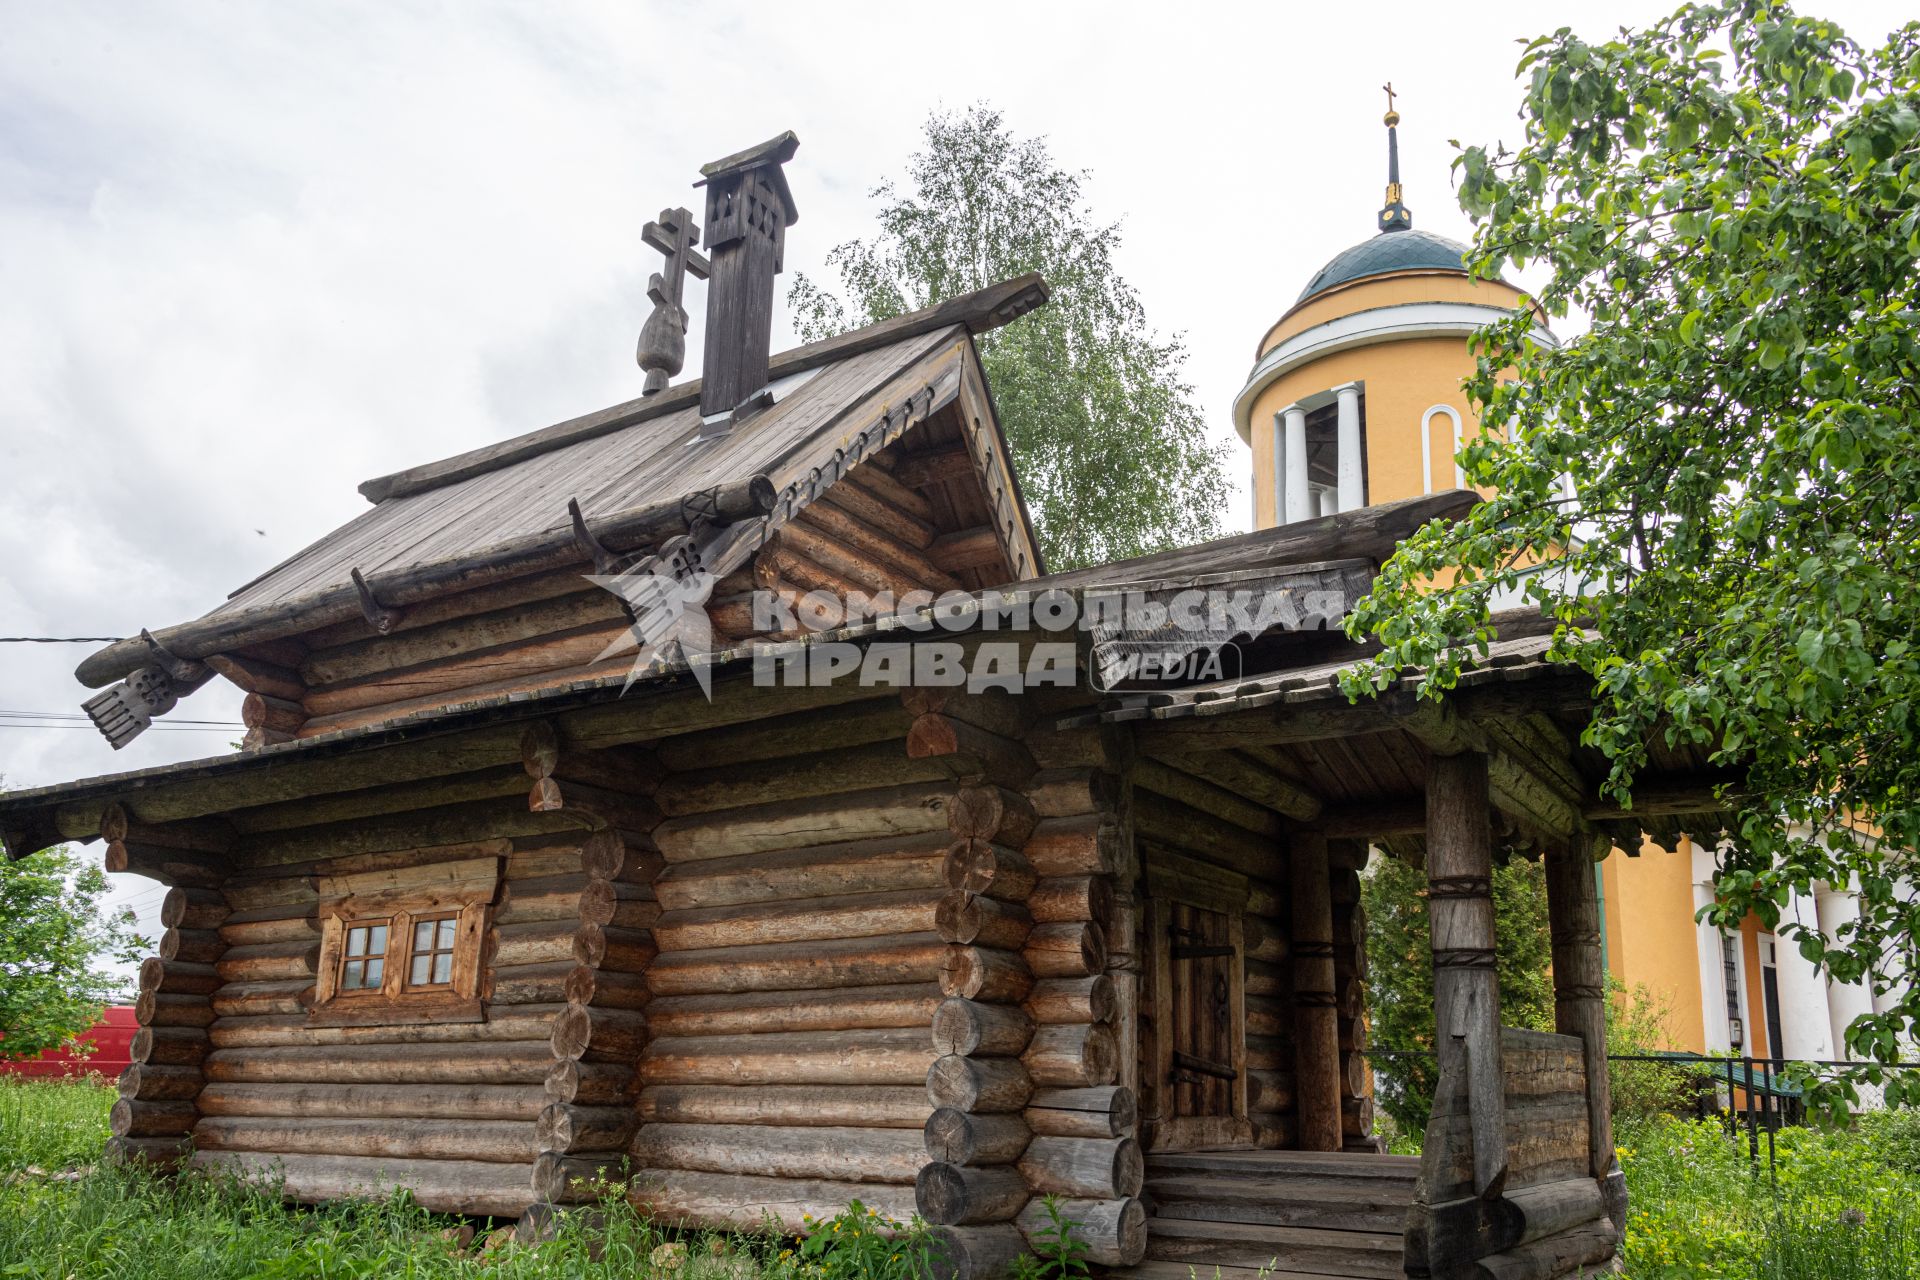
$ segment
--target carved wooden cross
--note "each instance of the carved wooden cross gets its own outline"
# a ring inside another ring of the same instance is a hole
[[[651,275],[647,294],[654,307],[641,331],[636,354],[637,362],[647,373],[642,395],[651,395],[665,389],[671,377],[683,368],[688,318],[681,298],[687,273],[701,280],[709,276],[708,259],[693,250],[701,235],[692,214],[685,208],[663,209],[657,220],[644,225],[642,236],[644,243],[665,255],[665,272]]]

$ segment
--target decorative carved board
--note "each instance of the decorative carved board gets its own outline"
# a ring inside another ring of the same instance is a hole
[[[1149,868],[1145,924],[1150,1021],[1142,1042],[1143,1128],[1149,1151],[1195,1151],[1250,1145],[1253,1131],[1247,1118],[1243,925],[1244,881],[1237,897],[1206,892],[1186,893],[1180,877],[1155,875]]]

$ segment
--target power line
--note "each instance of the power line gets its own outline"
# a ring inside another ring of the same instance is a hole
[[[76,722],[82,724],[91,724],[91,719],[83,713],[55,711],[25,711],[0,709],[0,720],[13,720],[22,719]],[[170,727],[187,726],[245,727],[243,723],[214,720],[192,719],[176,719],[168,722]]]
[[[77,643],[116,643],[125,637],[0,637],[0,643],[25,643],[48,644]]]

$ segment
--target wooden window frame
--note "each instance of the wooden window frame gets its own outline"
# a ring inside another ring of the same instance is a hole
[[[487,857],[394,872],[373,872],[322,878],[320,909],[321,944],[309,1021],[311,1025],[386,1025],[485,1021],[480,993],[481,952],[499,879],[499,859]],[[456,919],[450,983],[409,988],[413,926],[417,919]],[[339,987],[347,933],[351,928],[385,924],[388,930],[381,987],[346,990]]]

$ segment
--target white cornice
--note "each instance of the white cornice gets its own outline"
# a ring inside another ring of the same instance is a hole
[[[1253,402],[1265,388],[1290,371],[1334,352],[1413,338],[1452,335],[1466,336],[1490,323],[1513,314],[1510,309],[1496,305],[1456,302],[1419,302],[1376,307],[1332,319],[1292,335],[1259,358],[1233,405],[1234,424],[1243,441],[1251,441],[1250,419]],[[1537,325],[1533,332],[1535,340],[1549,346],[1559,345],[1549,330]]]

